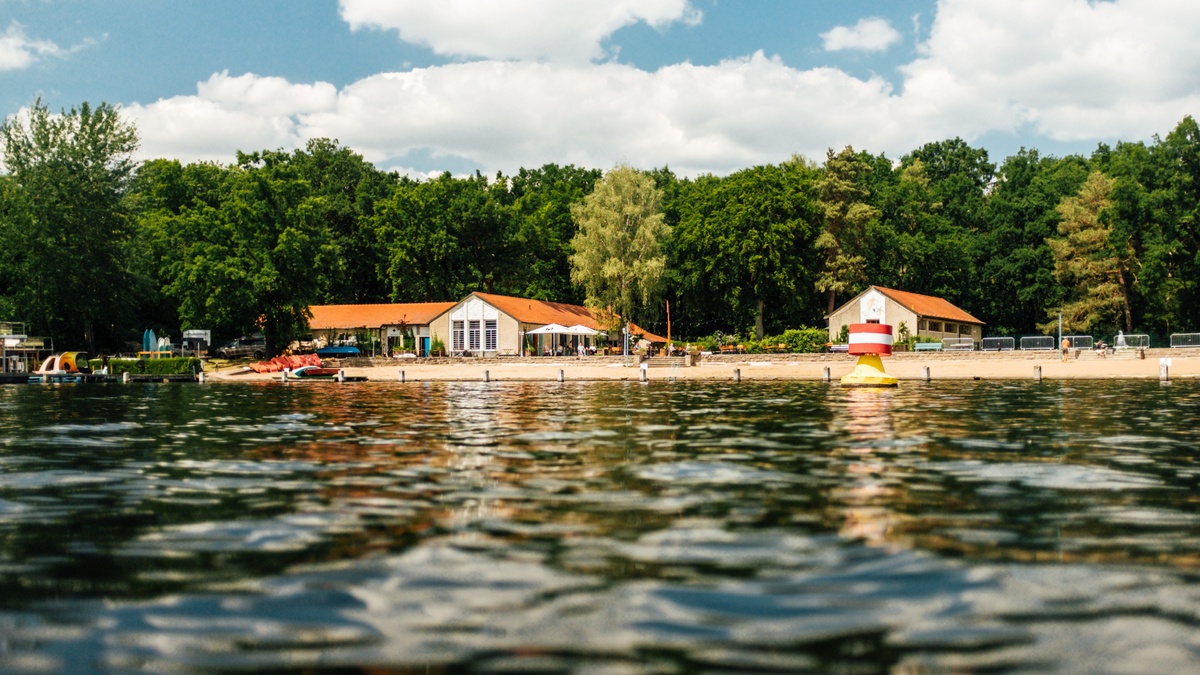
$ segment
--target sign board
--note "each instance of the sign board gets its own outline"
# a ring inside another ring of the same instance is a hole
[[[399,328],[393,327],[389,327],[387,330],[387,337],[399,337],[401,334]]]
[[[185,340],[203,340],[208,343],[211,343],[211,330],[206,330],[194,329],[192,330],[184,330],[182,338]]]

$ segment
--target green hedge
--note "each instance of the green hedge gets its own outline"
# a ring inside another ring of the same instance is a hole
[[[182,375],[193,374],[201,370],[201,363],[199,359],[194,357],[175,357],[155,359],[110,359],[108,363],[110,375],[120,375],[126,372],[133,374],[168,375]],[[102,366],[102,359],[93,359],[88,363],[94,371],[98,371]]]

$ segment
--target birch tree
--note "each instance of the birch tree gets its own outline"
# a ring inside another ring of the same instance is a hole
[[[611,318],[610,328],[616,328],[618,318],[627,323],[654,305],[661,293],[666,261],[663,245],[670,234],[670,227],[665,224],[661,206],[662,196],[651,176],[623,164],[611,170],[596,184],[593,192],[570,209],[579,230],[571,241],[574,252],[570,257],[572,282],[584,288],[586,305],[594,311]]]

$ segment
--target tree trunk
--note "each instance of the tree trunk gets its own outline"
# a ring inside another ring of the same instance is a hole
[[[760,298],[757,302],[757,308],[755,329],[756,333],[756,339],[760,341],[764,338],[764,301]]]
[[[831,314],[835,311],[836,307],[835,303],[836,297],[835,291],[831,289],[828,293],[827,314]]]
[[[94,324],[91,319],[85,319],[84,324],[84,336],[88,351],[89,354],[94,355],[95,353],[95,345]]]
[[[1121,289],[1122,301],[1125,323],[1125,330],[1129,332],[1133,332],[1131,309],[1129,299],[1129,293],[1124,273],[1122,269],[1118,266],[1117,271],[1119,284]]]

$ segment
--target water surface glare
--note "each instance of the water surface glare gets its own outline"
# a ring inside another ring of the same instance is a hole
[[[1200,384],[1195,381],[903,383],[897,391],[848,390],[812,382],[690,383],[438,383],[0,386],[0,672],[393,669],[402,672],[670,673],[835,671],[1200,672]]]

